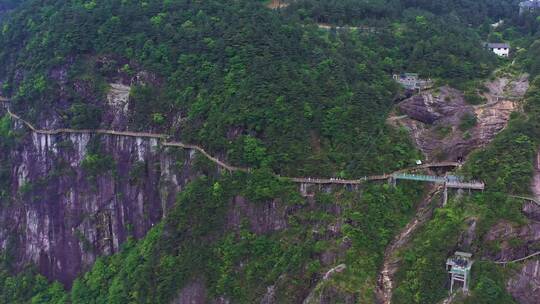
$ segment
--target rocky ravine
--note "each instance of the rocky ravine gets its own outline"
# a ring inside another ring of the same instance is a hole
[[[405,116],[390,118],[391,123],[403,126],[409,130],[413,139],[429,161],[440,160],[456,161],[459,157],[464,157],[473,150],[488,143],[506,126],[511,114],[518,106],[518,101],[523,98],[528,88],[529,84],[526,74],[514,79],[502,77],[486,84],[487,92],[483,94],[487,102],[481,105],[475,106],[469,104],[465,101],[463,93],[450,87],[442,87],[437,89],[426,91],[405,100],[399,104],[398,108]],[[461,127],[465,119],[476,116],[476,125],[466,129]]]
[[[404,229],[397,235],[386,249],[384,255],[383,265],[377,281],[376,297],[379,304],[391,304],[394,285],[394,278],[396,273],[399,268],[400,258],[396,256],[399,250],[403,248],[411,239],[411,238],[418,229],[431,218],[434,208],[432,202],[437,193],[441,190],[440,187],[433,186],[418,207],[415,216],[412,221],[408,223]]]

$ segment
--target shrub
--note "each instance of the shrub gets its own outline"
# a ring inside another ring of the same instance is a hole
[[[464,132],[476,126],[477,122],[477,118],[475,114],[471,113],[465,113],[461,118],[459,129]]]
[[[475,91],[477,90],[467,90],[466,92],[465,90],[464,97],[466,102],[472,105],[477,105],[481,104],[485,102],[485,99],[478,94],[479,93]]]

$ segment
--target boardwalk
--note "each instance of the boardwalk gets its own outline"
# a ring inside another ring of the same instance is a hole
[[[449,188],[467,189],[476,190],[484,190],[485,186],[483,182],[478,181],[474,181],[466,182],[461,180],[460,177],[451,175],[447,176],[439,176],[421,175],[411,174],[399,173],[391,176],[396,179],[410,180],[435,183],[442,184]]]
[[[124,131],[120,131],[101,129],[96,129],[92,130],[86,129],[75,129],[63,128],[51,130],[46,130],[38,129],[28,122],[12,112],[8,107],[7,112],[11,117],[20,121],[35,133],[48,135],[69,134],[97,134],[132,137],[143,138],[150,138],[162,140],[162,146],[179,147],[186,149],[192,149],[199,152],[219,166],[229,171],[237,171],[248,172],[249,168],[238,167],[230,165],[212,156],[201,147],[196,145],[183,143],[184,142],[171,141],[167,141],[168,135],[164,134],[142,132]]]
[[[441,162],[425,164],[400,170],[389,174],[367,176],[357,179],[320,178],[306,177],[282,177],[295,183],[304,184],[335,185],[359,185],[369,181],[378,181],[392,179],[407,179],[439,183],[443,183],[447,182],[447,186],[451,188],[483,189],[483,183],[479,183],[449,182],[446,177],[414,175],[404,173],[412,170],[438,168],[451,167],[457,167],[462,164],[455,162]],[[103,129],[78,129],[62,128],[50,130],[45,130],[36,128],[30,123],[11,111],[7,106],[7,112],[11,118],[15,119],[21,122],[32,131],[38,134],[52,135],[67,134],[97,134],[143,138],[148,138],[159,139],[164,147],[177,147],[195,150],[223,169],[230,171],[251,172],[250,168],[231,165],[213,156],[200,146],[179,141],[169,141],[170,136],[166,134],[142,132],[124,131],[119,131]],[[6,98],[0,97],[0,101],[7,101]]]

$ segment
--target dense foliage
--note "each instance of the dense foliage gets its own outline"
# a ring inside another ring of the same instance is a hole
[[[10,175],[10,163],[8,157],[8,155],[2,154],[0,161],[0,200],[4,200],[8,196],[11,182],[9,177]],[[10,145],[10,141],[12,141],[11,126],[10,128],[11,121],[8,116],[0,117],[0,150],[8,150]]]
[[[21,303],[44,304],[60,304],[67,303],[67,296],[62,285],[56,282],[57,283],[50,284],[45,277],[38,274],[33,269],[28,269],[16,276],[11,276],[9,272],[1,266],[0,269],[0,304]]]
[[[381,43],[387,47],[387,52],[383,53],[385,66],[386,70],[396,72],[406,71],[419,73],[424,76],[438,79],[456,85],[463,85],[466,81],[478,77],[486,76],[493,66],[495,58],[484,51],[478,42],[482,40],[473,28],[467,27],[463,20],[452,14],[446,14],[452,10],[441,10],[445,13],[433,13],[436,9],[432,9],[430,5],[412,5],[391,1],[395,3],[384,3],[385,1],[354,1],[299,1],[290,7],[291,11],[299,14],[301,18],[307,18],[303,12],[310,9],[302,8],[303,5],[311,6],[311,13],[317,15],[318,13],[328,15],[327,17],[311,16],[308,20],[314,19],[316,22],[337,25],[345,24],[350,25],[359,24],[358,31],[375,33]],[[382,17],[370,10],[377,6],[376,12],[384,12]],[[442,3],[452,3],[450,0]],[[365,10],[366,6],[371,8]]]
[[[456,1],[434,0],[376,0],[372,1],[358,0],[301,0],[293,2],[289,8],[293,11],[300,11],[299,15],[308,16],[319,22],[337,24],[363,24],[383,20],[392,22],[407,13],[408,10],[420,9],[436,15],[441,15],[452,18],[459,18],[462,23],[479,25],[484,22],[497,21],[502,18],[506,18],[517,15],[517,4],[522,0],[462,0]]]
[[[298,1],[282,11],[270,11],[259,1],[237,0],[94,1],[28,0],[4,20],[0,37],[0,71],[3,94],[13,97],[13,109],[37,123],[54,116],[57,124],[79,129],[105,127],[107,82],[131,83],[129,129],[162,132],[199,144],[234,163],[257,168],[249,174],[214,176],[204,160],[196,163],[202,176],[182,191],[167,218],[140,241],[130,239],[117,254],[101,258],[66,291],[29,270],[15,277],[0,270],[0,303],[169,303],[187,283],[203,282],[210,298],[223,296],[235,303],[256,303],[272,285],[277,287],[278,303],[296,303],[306,298],[308,291],[325,289],[317,284],[328,269],[343,262],[347,270],[322,283],[356,296],[363,302],[372,302],[376,278],[385,249],[396,233],[410,220],[423,190],[416,184],[403,184],[395,188],[385,185],[370,185],[358,192],[317,193],[309,204],[299,197],[294,186],[273,174],[351,177],[391,171],[411,165],[419,156],[409,141],[406,131],[393,129],[384,123],[399,91],[390,74],[404,71],[417,72],[438,82],[464,87],[489,75],[498,63],[507,64],[482,48],[481,40],[511,40],[523,50],[515,53],[517,64],[535,76],[540,72],[538,36],[540,20],[533,16],[516,17],[515,1],[456,1],[390,0]],[[404,260],[395,292],[395,303],[436,303],[446,295],[444,260],[454,250],[467,220],[478,220],[480,248],[484,232],[501,218],[519,224],[522,220],[518,201],[507,198],[508,193],[525,194],[530,183],[534,153],[540,137],[540,82],[537,77],[525,104],[526,115],[514,115],[509,126],[486,148],[473,154],[462,171],[466,176],[487,181],[486,193],[452,201],[440,210],[403,253]],[[239,194],[255,205],[275,200],[286,207],[286,229],[254,233],[248,218],[233,225],[227,221],[231,203]],[[469,303],[513,302],[504,289],[504,273],[490,262],[478,263]],[[81,165],[90,178],[114,172],[114,160],[92,142]],[[8,117],[0,118],[0,152],[9,151],[14,138]],[[0,199],[8,193],[10,184],[3,181],[10,167],[7,152],[0,155]],[[355,30],[329,30],[318,28],[317,23],[360,26]],[[464,132],[476,124],[475,117],[464,117],[460,127]],[[509,21],[493,31],[489,25],[501,18]],[[478,95],[470,93],[472,104]]]
[[[302,299],[312,279],[321,277],[325,271],[323,254],[338,252],[341,245],[339,239],[329,238],[331,231],[323,227],[337,223],[337,215],[332,211],[335,197],[331,194],[321,193],[316,197],[317,207],[305,207],[287,218],[288,229],[264,234],[254,234],[251,230],[248,218],[244,218],[238,229],[226,230],[226,215],[233,193],[242,193],[246,189],[245,176],[238,175],[213,179],[204,177],[194,182],[179,195],[177,204],[164,222],[151,230],[143,240],[137,242],[131,239],[124,245],[121,252],[112,256],[98,259],[92,269],[75,282],[71,291],[66,293],[58,284],[47,285],[42,277],[33,275],[29,272],[18,277],[6,277],[6,298],[16,302],[48,303],[42,299],[54,299],[53,303],[65,303],[68,299],[74,303],[169,303],[183,286],[195,280],[206,285],[209,290],[209,297],[225,296],[237,303],[253,303],[265,293],[268,285],[277,284],[281,287],[278,296],[280,303],[296,303]],[[417,200],[422,190],[412,185],[395,188],[385,185],[368,187],[361,197],[352,192],[344,193],[341,206],[347,223],[344,228],[344,237],[351,242],[346,254],[340,256],[338,260],[348,264],[347,272],[337,278],[344,286],[346,292],[358,292],[365,300],[373,297],[372,291],[384,249],[396,231],[405,225],[411,217]],[[286,204],[296,201],[295,194],[291,193],[284,198]],[[283,185],[279,187],[287,194],[287,186]]]
[[[395,169],[417,158],[403,134],[389,129],[383,124],[398,88],[390,78],[392,72],[413,71],[457,84],[488,75],[497,60],[480,46],[480,38],[459,19],[433,14],[443,9],[430,3],[406,3],[401,6],[385,5],[393,9],[406,8],[393,22],[373,31],[331,32],[300,24],[295,14],[279,14],[266,9],[259,1],[146,1],[107,1],[26,1],[6,22],[0,37],[1,72],[8,77],[3,84],[4,93],[14,97],[16,109],[32,119],[51,115],[49,105],[61,114],[64,123],[76,128],[91,128],[99,125],[103,105],[104,80],[133,78],[143,71],[156,73],[155,82],[134,84],[132,91],[132,126],[141,130],[156,129],[179,135],[187,141],[200,143],[212,151],[226,153],[232,162],[257,167],[268,167],[283,174],[356,176]],[[184,117],[182,127],[172,124],[179,117]]]

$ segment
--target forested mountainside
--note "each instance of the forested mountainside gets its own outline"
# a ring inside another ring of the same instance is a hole
[[[540,171],[537,158],[540,139],[540,19],[536,13],[519,14],[519,1],[501,0],[458,1],[366,0],[321,1],[317,0],[281,1],[277,4],[252,0],[162,0],[22,1],[0,1],[0,81],[1,87],[0,158],[0,303],[441,303],[534,303],[540,295],[537,252],[540,247]],[[429,163],[443,162],[442,169],[418,166],[412,172],[443,176],[459,157],[466,161],[450,174],[485,183],[484,192],[450,191],[446,205],[441,205],[442,187],[408,180],[387,185],[385,173],[409,172],[419,159]],[[470,293],[448,296],[449,281],[444,262],[456,250],[471,252],[475,259]],[[421,92],[405,91],[392,77],[407,71],[433,81],[433,87]],[[485,42],[510,42],[511,59],[500,58],[483,47]],[[521,263],[498,264],[531,256]],[[325,180],[325,185],[315,185],[313,180]]]

